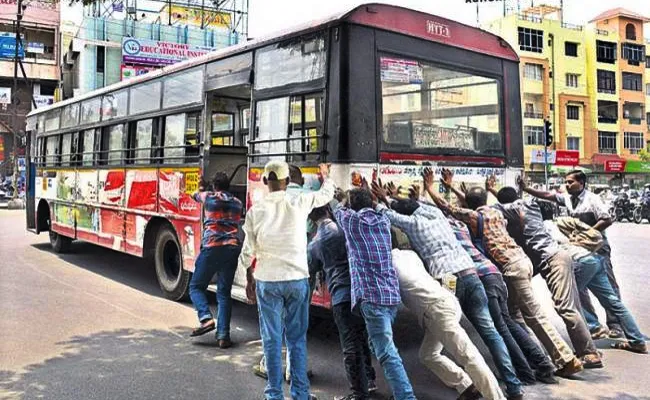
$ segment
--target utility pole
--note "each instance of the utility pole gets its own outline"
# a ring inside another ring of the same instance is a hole
[[[14,201],[18,195],[17,178],[18,180],[18,159],[17,154],[18,146],[18,142],[17,138],[19,129],[18,124],[18,78],[19,56],[19,50],[22,45],[22,42],[20,37],[21,27],[21,23],[23,15],[23,7],[22,0],[17,0],[17,9],[16,20],[14,23],[15,42],[14,63],[14,69],[12,95],[12,112],[13,148],[13,189],[14,187],[12,198]]]

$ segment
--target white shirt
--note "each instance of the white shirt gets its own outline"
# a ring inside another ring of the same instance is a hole
[[[427,271],[422,261],[414,251],[410,250],[406,250],[392,249],[392,263],[397,273],[399,282],[400,294],[404,305],[417,316],[418,320],[421,325],[423,317],[430,307],[434,307],[443,304],[447,306],[449,301],[457,303],[456,297],[450,292],[442,287],[440,283],[431,276]],[[460,316],[460,309],[458,305],[459,314]]]
[[[307,258],[307,242],[306,221],[310,212],[315,208],[328,204],[334,195],[335,187],[331,179],[326,179],[319,191],[289,196],[283,191],[269,193],[260,201],[252,206],[247,213],[243,227],[245,238],[239,260],[239,267],[245,269],[251,266],[251,262],[255,257],[256,263],[254,274],[255,279],[266,282],[299,280],[309,277]]]

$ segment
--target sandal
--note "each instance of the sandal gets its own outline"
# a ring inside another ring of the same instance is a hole
[[[645,343],[639,344],[635,344],[628,342],[618,342],[613,344],[610,346],[614,349],[624,350],[640,354],[646,354],[649,352]]]
[[[190,336],[190,337],[194,337],[203,335],[214,330],[216,328],[214,320],[211,321],[211,322],[205,325],[201,325],[201,326],[193,330]]]

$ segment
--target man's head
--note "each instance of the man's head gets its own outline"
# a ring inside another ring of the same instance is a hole
[[[263,182],[268,188],[270,192],[281,191],[285,190],[289,183],[289,167],[287,163],[283,161],[269,161],[265,166],[263,176]]]
[[[538,199],[537,204],[539,205],[543,220],[553,220],[555,213],[555,209],[554,204],[548,201]]]
[[[329,205],[325,205],[325,206],[318,207],[313,209],[308,216],[309,219],[315,223],[325,218],[331,217],[330,216],[330,210]]]
[[[475,210],[487,204],[487,192],[481,187],[473,187],[468,190],[465,197],[467,205],[470,209]]]
[[[300,168],[294,165],[289,165],[289,172],[290,182],[293,183],[303,186],[304,184],[304,178],[300,169]]]
[[[371,192],[367,189],[362,188],[358,188],[349,191],[349,198],[350,208],[354,210],[354,211],[358,211],[364,208],[372,208],[373,202]]]
[[[500,203],[505,204],[509,204],[514,202],[519,199],[519,197],[516,189],[512,187],[502,187],[497,194],[497,198]]]
[[[212,184],[215,191],[228,191],[230,187],[230,181],[228,175],[223,172],[216,172],[213,177],[212,180]]]
[[[420,206],[416,200],[412,199],[400,199],[392,204],[391,208],[395,211],[400,214],[409,216],[413,214]]]
[[[565,179],[566,186],[567,192],[571,195],[575,195],[579,194],[583,191],[586,184],[587,178],[586,174],[582,171],[578,170],[573,170],[566,174]]]

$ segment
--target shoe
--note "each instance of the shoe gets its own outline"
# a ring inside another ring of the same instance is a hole
[[[555,372],[555,375],[561,377],[568,378],[583,370],[584,368],[582,362],[578,358],[574,357],[571,361],[566,364],[560,369]]]
[[[582,357],[583,368],[587,369],[594,369],[603,368],[603,363],[601,358],[599,354],[588,354]]]
[[[481,394],[475,386],[474,384],[471,384],[467,389],[463,391],[457,399],[458,400],[477,400],[481,398],[482,396]]]
[[[648,354],[648,349],[646,344],[644,343],[617,342],[610,346],[614,349],[619,349],[641,354]]]
[[[210,320],[206,320],[206,322],[202,322],[200,326],[196,328],[191,332],[190,337],[195,337],[203,335],[216,329],[216,325],[213,319],[208,319]]]
[[[368,392],[371,393],[376,392],[378,389],[377,385],[375,380],[368,380]]]
[[[598,326],[590,331],[592,339],[592,340],[596,340],[606,338],[608,337],[608,330],[602,326]]]
[[[309,394],[308,399],[309,400],[318,400],[316,396],[313,394]]]
[[[536,372],[535,375],[537,381],[547,384],[559,384],[558,380],[554,378],[552,370],[548,372]]]
[[[226,349],[231,347],[233,344],[231,340],[229,339],[218,339],[217,342],[218,347],[222,349]]]
[[[341,397],[335,397],[335,400],[367,400],[367,397],[361,396],[354,394],[348,394],[348,395]]]
[[[253,367],[253,371],[255,375],[262,378],[266,380],[268,379],[268,376],[266,370],[259,364],[258,364]]]
[[[607,336],[611,339],[620,339],[625,338],[624,332],[620,329],[616,328],[612,328],[609,331],[609,335]]]

